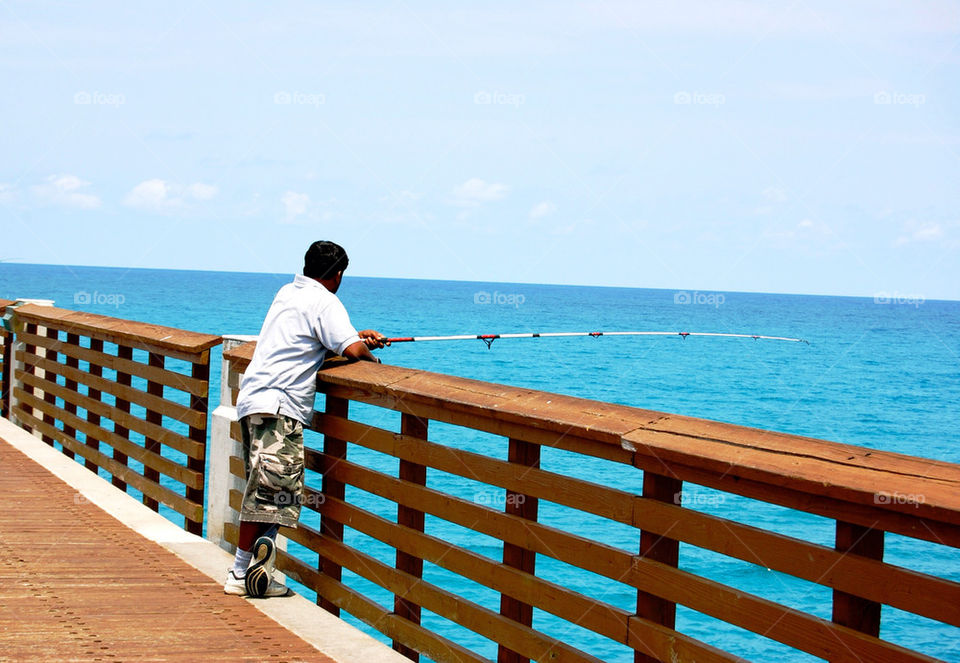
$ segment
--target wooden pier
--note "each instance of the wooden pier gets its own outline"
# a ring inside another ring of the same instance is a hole
[[[97,660],[150,661],[333,661],[260,611],[249,601],[223,593],[221,585],[154,541],[146,539],[83,498],[81,494],[9,444],[0,439],[0,465],[3,469],[3,497],[0,509],[0,660],[21,661]]]

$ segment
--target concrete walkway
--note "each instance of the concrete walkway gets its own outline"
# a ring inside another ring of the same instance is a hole
[[[177,661],[218,660],[247,661],[407,661],[394,651],[299,596],[256,600],[222,594],[223,577],[232,557],[212,543],[185,532],[76,463],[5,420],[0,420],[0,661],[99,660]]]

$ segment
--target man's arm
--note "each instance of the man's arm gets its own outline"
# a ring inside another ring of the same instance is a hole
[[[385,337],[381,334],[373,330],[363,330],[357,333],[360,335],[361,340],[350,345],[343,351],[343,356],[352,361],[368,361],[380,363],[380,360],[371,353],[370,348],[381,348],[388,344],[384,341]]]

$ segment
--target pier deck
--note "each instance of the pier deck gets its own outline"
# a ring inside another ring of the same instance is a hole
[[[218,569],[229,556],[211,543],[146,518],[137,524],[137,530],[153,532],[152,541],[98,507],[86,492],[80,492],[20,450],[25,442],[9,443],[11,424],[0,419],[0,484],[3,496],[0,511],[0,661],[97,660],[189,661],[210,660],[255,661],[348,661],[342,654],[330,657],[264,612],[299,610],[301,622],[317,625],[316,616],[304,615],[302,596],[255,601],[223,594],[220,581],[183,560],[170,548],[197,551],[200,545]],[[103,486],[94,486],[93,500],[133,499],[113,491],[110,485],[47,446],[50,452]],[[357,653],[381,646],[388,660],[396,654],[370,638],[365,644],[354,641]],[[333,652],[350,644],[344,634],[329,633]],[[325,615],[319,607],[306,605]]]

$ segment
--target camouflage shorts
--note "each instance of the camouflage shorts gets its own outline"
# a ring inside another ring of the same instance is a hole
[[[247,483],[242,503],[241,520],[254,522],[273,523],[296,528],[302,502],[304,471],[303,431],[301,422],[286,416],[251,415],[243,418],[241,422],[244,459],[247,471]]]

